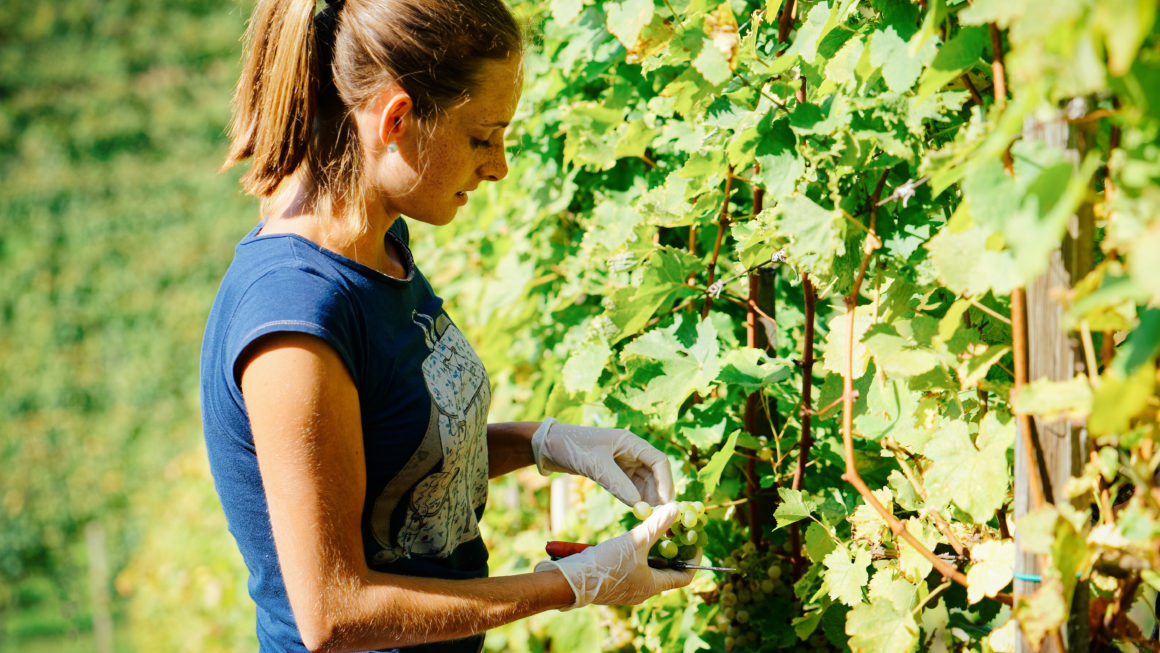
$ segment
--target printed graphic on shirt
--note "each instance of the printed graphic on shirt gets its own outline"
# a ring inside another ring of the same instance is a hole
[[[491,396],[486,370],[462,334],[443,313],[435,318],[416,312],[412,320],[423,331],[430,353],[422,365],[423,376],[431,399],[431,417],[422,442],[397,476],[390,481],[375,502],[372,515],[372,528],[376,541],[384,548],[373,557],[375,563],[386,563],[410,556],[447,557],[460,545],[480,537],[475,512],[486,502],[487,478],[486,422]],[[405,504],[404,512],[398,532],[392,532],[392,516]]]

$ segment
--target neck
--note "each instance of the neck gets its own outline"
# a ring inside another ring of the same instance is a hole
[[[288,180],[287,186],[272,197],[266,212],[266,222],[262,229],[262,234],[283,233],[294,233],[330,250],[390,276],[401,278],[406,274],[402,252],[386,241],[386,233],[399,216],[398,212],[389,212],[381,206],[366,206],[367,229],[359,234],[350,233],[343,221],[336,217],[317,215],[307,208],[307,193],[300,182]]]

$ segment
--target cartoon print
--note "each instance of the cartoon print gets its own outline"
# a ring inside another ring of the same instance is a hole
[[[421,366],[431,401],[431,417],[423,440],[398,475],[388,483],[376,501],[371,524],[376,539],[383,549],[372,558],[379,564],[410,556],[447,557],[460,545],[480,536],[475,512],[486,502],[487,478],[486,422],[491,393],[486,370],[460,331],[441,313],[435,319],[415,311],[412,321],[422,329],[430,353]],[[396,534],[391,532],[391,518],[398,506],[406,504],[404,521]]]

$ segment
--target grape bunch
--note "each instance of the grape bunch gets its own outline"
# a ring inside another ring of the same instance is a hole
[[[698,544],[703,543],[703,529],[708,523],[708,517],[701,501],[681,501],[678,505],[678,516],[663,537],[657,540],[649,552],[649,557],[687,561],[697,556]],[[633,513],[638,519],[643,520],[652,514],[653,507],[642,500],[633,506]]]
[[[742,650],[756,650],[763,637],[751,620],[756,615],[770,613],[774,603],[789,600],[792,594],[790,585],[788,561],[775,554],[759,552],[753,542],[747,542],[723,561],[726,567],[736,567],[739,571],[729,574],[720,586],[720,611],[717,617],[718,626],[725,635],[724,644],[725,651]]]

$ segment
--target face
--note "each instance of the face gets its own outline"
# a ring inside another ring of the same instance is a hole
[[[399,120],[399,128],[386,139],[396,144],[398,151],[391,152],[383,145],[377,170],[383,208],[390,214],[400,213],[414,219],[436,225],[449,224],[459,208],[468,202],[470,193],[482,182],[502,179],[507,173],[504,135],[518,104],[522,82],[520,57],[514,56],[506,60],[486,60],[481,66],[476,91],[469,100],[444,112],[432,125],[419,126],[409,110]],[[380,120],[393,125],[388,113],[380,112]]]

